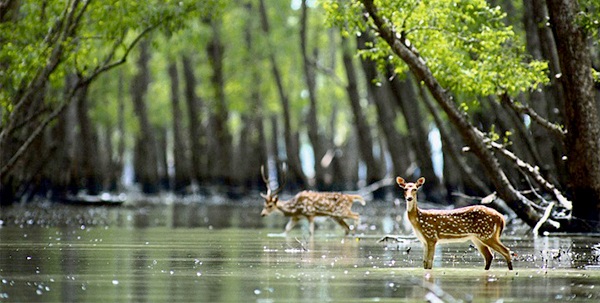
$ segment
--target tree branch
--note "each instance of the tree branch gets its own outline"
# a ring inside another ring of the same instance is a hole
[[[96,68],[92,74],[87,77],[84,81],[84,83],[88,84],[98,76],[103,73],[108,71],[116,67],[125,63],[129,54],[133,49],[146,34],[158,27],[160,23],[154,25],[143,30],[131,43],[127,48],[125,52],[121,58],[117,61],[110,63],[108,62],[113,56],[116,51],[116,49],[120,43],[115,43],[111,52],[107,59],[103,65]]]
[[[135,46],[141,40],[143,36],[158,26],[158,24],[147,28],[138,35],[127,48],[123,56],[117,61],[112,63],[104,62],[104,65],[98,68],[90,75],[84,78],[79,78],[77,83],[62,103],[48,116],[38,126],[29,136],[5,165],[0,169],[0,175],[4,175],[10,171],[21,157],[25,154],[25,152],[33,142],[41,133],[47,125],[62,113],[70,103],[77,90],[89,84],[94,79],[101,74],[126,62],[128,55]],[[118,44],[116,42],[113,46],[112,53],[107,57],[111,59],[116,49]]]
[[[524,170],[529,176],[533,178],[544,188],[548,191],[553,193],[558,201],[560,206],[570,210],[572,209],[572,202],[565,197],[557,188],[543,177],[539,172],[539,167],[534,167],[530,164],[517,157],[515,154],[508,150],[502,145],[496,142],[494,142],[488,139],[488,143],[490,147],[498,151],[507,158],[511,160],[516,166]]]
[[[16,119],[14,117],[19,113],[21,108],[26,105],[27,100],[36,93],[46,82],[50,76],[62,62],[65,49],[65,44],[68,39],[74,36],[77,25],[70,22],[74,19],[74,14],[77,10],[76,8],[80,1],[78,0],[73,2],[69,8],[65,8],[65,23],[60,23],[61,30],[58,34],[60,38],[56,41],[55,46],[52,50],[45,66],[36,72],[36,74],[29,83],[24,85],[24,88],[20,89],[20,93],[15,98],[16,102],[9,116],[9,121],[6,127],[0,131],[0,143],[4,142],[5,138],[8,137],[13,130]],[[82,9],[81,14],[86,11],[87,3]],[[82,20],[78,18],[75,18],[79,22]]]
[[[321,64],[316,60],[310,59],[309,62],[317,71],[321,72],[325,75],[329,77],[335,84],[341,87],[345,87],[344,81],[339,77],[337,75],[335,71],[330,68],[325,66]]]
[[[533,232],[534,237],[538,235],[540,227],[546,222],[548,221],[550,215],[555,204],[554,202],[551,202],[546,209],[543,216],[542,217],[538,222],[533,229],[532,234]],[[550,224],[552,224],[557,228],[560,226],[558,222],[551,221]],[[558,224],[558,226],[555,225]]]
[[[506,104],[512,108],[517,112],[522,114],[526,114],[532,118],[532,120],[536,122],[540,125],[548,130],[553,134],[563,141],[565,140],[567,131],[560,126],[547,120],[539,115],[533,109],[528,106],[515,102],[505,93],[500,96],[501,101]]]

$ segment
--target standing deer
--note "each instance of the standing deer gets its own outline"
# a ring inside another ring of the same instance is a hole
[[[270,187],[268,179],[264,173],[264,167],[261,165],[261,174],[267,188],[267,194],[261,194],[265,201],[261,216],[266,216],[277,210],[290,219],[285,228],[286,235],[291,230],[302,217],[306,217],[310,224],[310,236],[314,235],[314,218],[318,216],[328,216],[344,228],[346,235],[350,233],[350,228],[344,219],[350,219],[359,220],[359,214],[351,211],[351,207],[355,201],[359,201],[364,206],[366,201],[359,195],[355,195],[331,192],[324,192],[302,191],[289,200],[279,200],[278,193],[282,190],[285,183],[285,176],[283,177],[284,184],[273,190]]]
[[[407,205],[407,215],[417,237],[424,244],[424,269],[432,269],[436,243],[440,243],[471,240],[485,259],[485,270],[489,270],[493,256],[490,248],[500,253],[506,260],[508,269],[512,271],[512,263],[509,249],[500,242],[500,236],[505,226],[504,217],[494,209],[480,205],[471,206],[450,210],[422,210],[417,207],[417,190],[426,182],[424,177],[419,178],[416,183],[406,183],[403,178],[397,177],[396,181],[400,188],[404,189],[404,194]]]

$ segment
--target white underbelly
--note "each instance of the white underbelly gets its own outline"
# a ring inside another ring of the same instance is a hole
[[[440,243],[457,243],[469,241],[475,238],[478,238],[473,234],[467,234],[458,236],[454,235],[446,235],[442,233],[438,233],[435,237],[437,241],[435,242]],[[417,229],[413,228],[413,230],[417,238],[423,243],[427,242],[425,236]]]
[[[438,243],[450,243],[465,242],[470,240],[475,237],[472,235],[467,235],[458,237],[454,236],[453,236],[449,238],[445,238],[443,234],[440,234],[438,238]]]

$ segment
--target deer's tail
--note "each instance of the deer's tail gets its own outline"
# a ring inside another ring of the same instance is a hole
[[[362,196],[358,195],[355,195],[353,196],[354,200],[352,201],[356,202],[358,201],[362,206],[366,205],[366,202]]]

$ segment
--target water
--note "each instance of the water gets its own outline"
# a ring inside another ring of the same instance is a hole
[[[401,219],[401,211],[382,204],[372,203],[365,209],[354,207],[364,215],[356,237],[344,237],[342,229],[330,220],[317,221],[316,237],[308,239],[306,223],[286,237],[280,235],[286,221],[282,216],[259,217],[260,206],[248,203],[227,202],[202,204],[194,203],[111,208],[102,207],[90,208],[67,206],[18,206],[2,209],[0,228],[0,302],[322,302],[326,301],[343,302],[453,302],[597,302],[600,298],[600,274],[599,251],[593,247],[600,242],[600,238],[587,236],[542,237],[535,239],[523,236],[524,230],[513,229],[502,240],[516,255],[513,262],[515,271],[508,271],[501,257],[497,254],[490,271],[483,271],[484,261],[477,251],[466,242],[438,246],[433,270],[422,270],[422,246],[407,234],[401,242],[378,243],[377,239],[391,230],[404,234],[407,226],[395,219]]]

